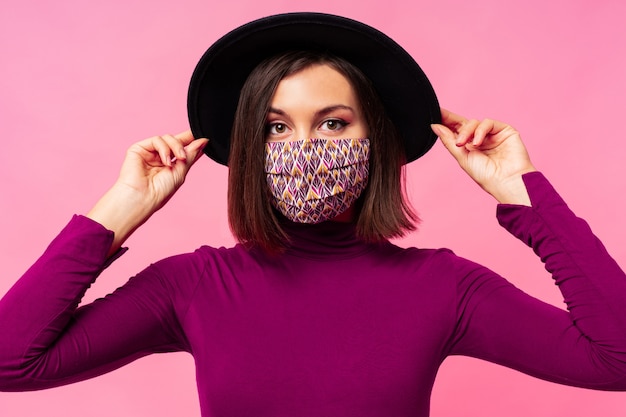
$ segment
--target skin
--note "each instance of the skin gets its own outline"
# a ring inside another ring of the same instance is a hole
[[[189,170],[202,154],[202,150],[208,141],[207,139],[194,140],[190,130],[176,135],[154,136],[133,144],[128,150],[117,180],[114,184],[101,198],[86,216],[101,224],[106,228],[114,232],[114,240],[108,255],[115,253],[129,236],[168,201],[183,183]]]
[[[201,155],[207,139],[194,140],[189,130],[176,135],[155,136],[133,144],[128,150],[117,180],[89,212],[87,216],[115,233],[115,237],[110,251],[112,255],[134,231],[165,205],[182,184],[188,172]],[[305,69],[282,80],[276,90],[267,119],[267,141],[286,141],[307,138],[364,138],[368,136],[368,130],[362,116],[359,104],[348,80],[335,70],[326,65],[317,65]],[[530,200],[521,175],[535,170],[517,131],[507,124],[489,119],[472,121],[442,108],[442,123],[430,126],[466,173],[501,203],[531,205]],[[353,214],[348,211],[334,220],[349,221]]]
[[[433,132],[438,135],[445,147],[457,161],[463,170],[477,183],[500,203],[532,206],[525,186],[522,179],[522,175],[536,170],[532,164],[530,158],[518,132],[511,126],[501,122],[490,119],[478,120],[470,120],[442,108],[442,124],[435,124],[431,125]]]
[[[368,129],[355,93],[350,83],[341,73],[326,65],[315,65],[284,78],[278,85],[270,104],[270,110],[267,117],[267,142],[293,141],[310,138],[332,139],[347,138],[368,138]],[[353,220],[355,213],[354,206],[345,211],[332,219],[333,221],[348,222]]]
[[[358,101],[351,85],[345,77],[327,65],[316,65],[305,69],[284,79],[280,82],[270,103],[270,111],[267,117],[267,141],[271,142],[284,141],[291,141],[312,138],[332,139],[345,138],[368,138],[368,129],[363,117]]]

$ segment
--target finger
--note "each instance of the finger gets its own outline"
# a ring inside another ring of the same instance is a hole
[[[185,146],[191,143],[194,139],[194,137],[190,129],[185,131],[174,135],[174,137],[182,142]]]
[[[177,160],[175,163],[174,170],[178,172],[181,176],[181,178],[185,178],[188,172],[195,163],[199,160],[202,155],[202,151],[207,144],[209,139],[201,139],[195,140],[186,147],[186,152],[188,156],[186,160]]]
[[[176,159],[184,160],[187,159],[187,156],[184,149],[184,145],[182,141],[174,136],[169,134],[166,134],[161,137],[167,144],[170,147],[171,153]]]
[[[454,132],[447,127],[443,125],[439,124],[432,124],[431,127],[434,133],[438,136],[445,147],[452,155],[456,160],[460,162],[462,157],[467,153],[466,149],[463,147],[458,147],[456,143],[456,136]]]
[[[474,146],[480,146],[484,143],[485,139],[488,135],[498,133],[495,130],[495,121],[491,119],[485,119],[479,123],[474,132],[474,136],[473,143]]]
[[[172,149],[165,139],[161,136],[156,136],[151,138],[150,139],[150,147],[158,153],[160,159],[162,164],[171,168],[172,164],[172,160],[174,156],[172,153]],[[149,148],[145,150],[150,150]]]
[[[454,113],[446,109],[442,108],[441,109],[442,124],[455,131],[463,125],[467,120],[466,118],[460,115]]]
[[[473,140],[474,132],[480,121],[475,120],[470,120],[460,115],[454,113],[441,107],[442,123],[457,134],[456,146],[460,147],[464,146]]]
[[[188,165],[191,166],[202,156],[204,148],[205,148],[209,141],[209,140],[205,138],[201,138],[191,142],[185,149],[188,156]]]
[[[475,136],[474,145],[478,146],[483,145],[488,137],[500,134],[507,129],[513,130],[510,125],[496,120],[490,119],[485,119],[477,128],[474,135]]]
[[[460,127],[457,132],[456,142],[456,146],[461,147],[467,144],[472,142],[474,138],[476,128],[479,126],[480,122],[475,119],[471,119],[473,120],[468,120],[463,123]]]
[[[171,166],[171,161],[172,157],[170,148],[161,136],[154,136],[135,143],[128,151],[135,153],[141,157],[146,163],[151,164],[155,159],[159,159],[163,166]]]

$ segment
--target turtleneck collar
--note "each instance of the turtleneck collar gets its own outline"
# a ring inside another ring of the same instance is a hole
[[[375,243],[369,243],[357,237],[355,225],[350,222],[345,222],[327,221],[317,224],[306,224],[293,222],[285,220],[282,225],[286,233],[290,236],[290,241],[285,252],[287,254],[300,257],[312,259],[345,259],[352,258],[375,249],[381,244]]]

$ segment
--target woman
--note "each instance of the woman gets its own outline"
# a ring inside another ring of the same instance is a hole
[[[333,16],[304,13],[271,17],[238,28],[212,46],[199,64],[190,87],[190,132],[146,139],[130,147],[118,180],[86,216],[76,216],[0,303],[0,389],[31,390],[67,384],[102,374],[152,352],[185,351],[194,354],[202,415],[386,415],[427,416],[429,396],[439,364],[449,355],[468,355],[492,361],[554,382],[597,389],[626,390],[626,281],[624,275],[583,221],[575,217],[541,174],[535,170],[515,129],[493,120],[472,121],[439,108],[426,77],[404,50],[380,33],[362,24]],[[437,134],[465,171],[500,203],[497,216],[502,225],[537,251],[561,289],[570,312],[565,312],[527,296],[490,270],[458,257],[447,250],[400,249],[387,241],[412,229],[417,219],[401,192],[401,164],[417,159],[431,147]],[[229,220],[240,245],[230,249],[202,247],[193,253],[167,258],[147,268],[110,296],[76,310],[76,306],[89,285],[117,255],[126,238],[170,199],[202,152],[229,166]]]

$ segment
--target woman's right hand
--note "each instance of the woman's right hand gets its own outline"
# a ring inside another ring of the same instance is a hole
[[[115,252],[131,233],[167,202],[183,183],[190,168],[199,158],[208,139],[194,140],[190,130],[176,135],[155,136],[133,144],[128,150],[117,181],[92,209],[87,216],[115,233],[115,238],[110,253]]]
[[[127,187],[138,194],[144,202],[146,208],[150,207],[153,213],[163,206],[183,183],[188,171],[202,153],[202,149],[207,143],[206,139],[195,141],[190,131],[187,131],[174,136],[170,135],[155,136],[133,144],[128,150],[117,181],[116,186]]]

